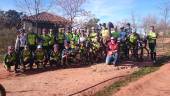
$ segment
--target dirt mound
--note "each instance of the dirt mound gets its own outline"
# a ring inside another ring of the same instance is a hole
[[[119,91],[115,94],[112,96],[170,96],[170,63],[167,64],[161,67],[159,71],[153,73],[146,76],[145,76],[137,81],[135,82],[130,83],[129,85],[125,87],[120,89],[120,91]]]

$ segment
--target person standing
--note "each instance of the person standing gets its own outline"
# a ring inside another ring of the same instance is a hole
[[[64,43],[65,39],[64,30],[65,32],[64,28],[59,28],[59,31],[57,35],[57,44],[58,42],[60,53],[64,48]]]
[[[43,32],[41,33],[43,33],[41,37],[42,39],[42,47],[45,52],[46,59],[49,60],[50,54],[50,49],[49,45],[50,41],[50,36],[48,34],[46,29],[43,29]]]
[[[84,45],[86,40],[85,33],[85,32],[86,31],[82,30],[81,31],[80,37],[78,43],[79,41],[79,44],[83,43]]]
[[[118,39],[119,35],[119,33],[117,29],[117,27],[113,28],[111,28],[111,36]]]
[[[126,26],[125,31],[126,29],[127,36],[129,36],[132,32],[132,28],[130,23],[127,23]]]
[[[71,32],[71,28],[67,28],[69,29],[65,32],[65,39],[67,43],[70,43],[73,37],[72,30]]]
[[[138,57],[138,50],[139,44],[138,46],[139,43],[138,42],[140,41],[140,37],[138,33],[137,33],[135,29],[129,36],[128,41],[129,45],[129,49],[132,49],[132,57],[136,59],[136,60],[140,59]]]
[[[81,30],[78,29],[74,31],[72,40],[73,40],[75,44],[78,44],[79,43],[80,33],[79,31]]]
[[[38,41],[38,35],[35,33],[34,32],[31,27],[28,29],[27,40],[27,44],[29,48],[30,52],[31,50],[32,56],[34,56],[34,53],[37,47]]]
[[[17,60],[18,58],[17,62],[19,65],[22,64],[21,56],[24,48],[25,45],[26,47],[26,42],[27,42],[26,38],[26,34],[24,29],[20,29],[18,35],[17,33],[17,38],[15,44],[15,50],[17,54],[17,58],[18,56]]]
[[[15,45],[15,49],[17,52],[18,50],[20,54],[21,52],[24,48],[24,46],[25,46],[27,41],[26,38],[26,34],[24,30],[22,29],[20,29],[18,34],[17,37]]]
[[[50,29],[49,32],[49,34],[48,34],[50,38],[49,42],[49,46],[50,50],[52,50],[54,45],[56,42],[56,37],[55,37],[53,29]]]
[[[156,63],[156,40],[158,35],[157,34],[155,31],[155,30],[154,26],[150,26],[150,31],[147,36],[148,43],[150,51],[151,59],[154,64]]]
[[[102,36],[102,40],[104,44],[110,39],[110,35],[109,30],[106,26],[106,23],[104,23],[102,27],[101,36]]]
[[[118,37],[120,43],[119,44],[119,53],[124,53],[119,55],[121,57],[126,56],[124,57],[128,59],[129,57],[129,51],[128,46],[126,40],[127,42],[127,35],[125,31],[125,29],[126,28],[122,27],[119,29],[121,30],[119,35],[119,39]]]

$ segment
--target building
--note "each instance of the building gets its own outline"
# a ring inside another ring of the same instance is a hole
[[[35,33],[36,31],[39,35],[40,34],[42,33],[42,29],[44,28],[49,29],[53,29],[57,31],[59,27],[60,28],[67,27],[71,24],[71,22],[63,17],[51,14],[52,13],[43,12],[36,15],[28,16],[23,17],[22,20],[23,26],[25,30],[28,30],[29,27],[32,27]]]

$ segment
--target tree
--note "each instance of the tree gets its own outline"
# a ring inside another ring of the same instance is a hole
[[[24,13],[28,15],[35,15],[36,17],[35,26],[36,28],[36,32],[38,32],[38,27],[37,29],[38,23],[37,24],[38,17],[37,15],[41,12],[44,11],[48,11],[52,5],[54,3],[52,1],[54,0],[51,0],[51,2],[50,4],[50,0],[47,2],[49,2],[49,6],[46,2],[42,2],[45,0],[16,0],[16,3],[19,9]]]
[[[0,25],[1,29],[4,28],[21,27],[19,26],[18,26],[21,22],[22,13],[20,12],[15,11],[17,10],[9,10],[7,11],[0,11]]]
[[[163,31],[165,35],[167,32],[168,27],[169,25],[170,11],[170,2],[168,1],[166,2],[164,2],[160,7],[162,18],[162,20],[161,20],[163,23]]]
[[[43,0],[14,0],[16,1],[16,5],[19,10],[24,13],[28,15],[35,15],[41,12],[45,11],[49,11],[50,9],[53,5],[53,0],[48,0],[48,3]]]
[[[145,32],[148,32],[151,25],[152,26],[158,26],[158,22],[157,19],[158,21],[157,17],[150,15],[147,16],[143,18],[142,27],[143,27]]]
[[[66,16],[67,17],[68,17],[72,24],[73,24],[75,17],[77,17],[81,15],[81,14],[85,12],[82,8],[81,10],[81,6],[85,3],[86,0],[56,0],[56,3],[58,7],[59,5],[60,9],[61,7],[64,12]]]
[[[23,14],[21,13],[23,12],[18,12],[15,10],[10,10],[5,12],[5,16],[6,20],[5,21],[5,25],[9,28],[15,27],[19,27],[21,26],[17,26],[21,23],[21,18]]]
[[[81,27],[85,28],[87,23],[91,20],[91,19],[96,18],[94,14],[93,15],[90,11],[86,11],[88,12],[84,12],[80,17],[75,17],[74,22],[72,25],[72,27],[76,27],[83,28]]]
[[[170,12],[170,2],[168,1],[167,1],[163,3],[160,7],[162,18],[161,22],[162,21],[161,25],[162,23],[163,27],[162,25],[163,33],[163,37],[162,35],[163,39],[162,37],[162,43],[163,45],[162,46],[164,50],[164,45],[165,35],[167,34],[167,30],[169,26],[169,22]]]
[[[90,19],[87,23],[86,22],[84,26],[89,29],[93,27],[97,28],[95,27],[97,27],[97,23],[101,20],[97,18],[94,18]]]

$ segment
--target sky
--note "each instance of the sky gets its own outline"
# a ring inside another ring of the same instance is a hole
[[[134,13],[134,17],[135,16],[137,21],[140,21],[142,17],[149,15],[154,15],[158,16],[160,15],[160,11],[159,7],[161,3],[168,1],[169,0],[86,0],[86,3],[81,7],[88,11],[92,11],[90,12],[96,16],[96,17],[100,19],[100,22],[108,22],[110,21],[115,22],[123,20],[130,20],[132,12]],[[18,10],[18,9],[16,5],[18,5],[14,2],[17,0],[3,0],[3,2],[0,2],[0,9],[2,10],[6,10],[13,9]],[[55,10],[55,12],[61,15],[61,10]],[[47,4],[49,0],[45,0],[45,1]],[[52,11],[54,12],[54,10]]]

